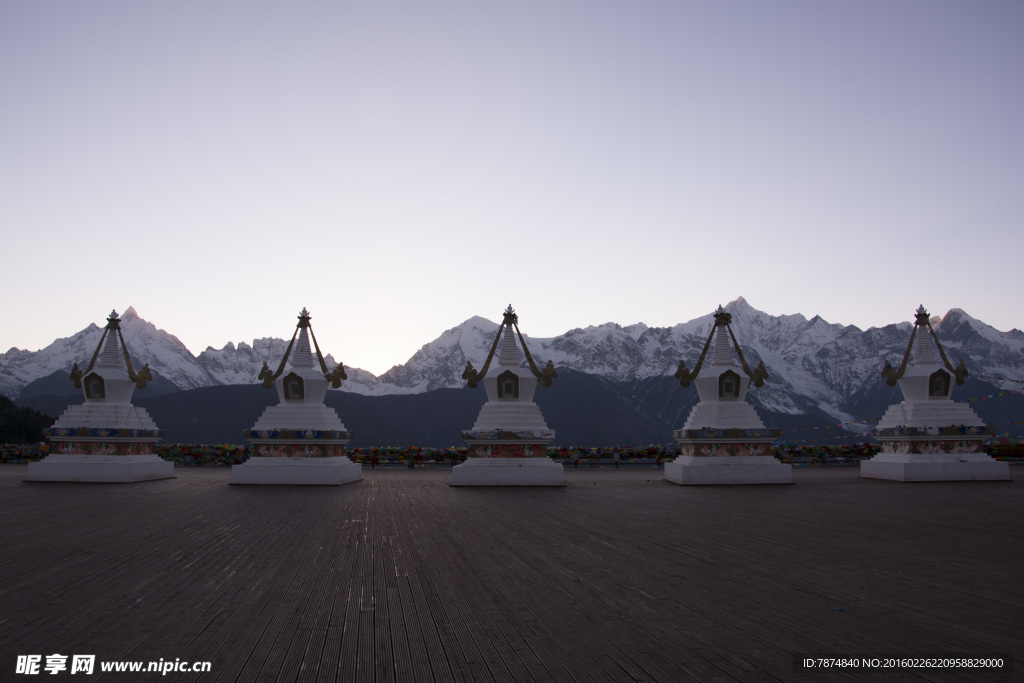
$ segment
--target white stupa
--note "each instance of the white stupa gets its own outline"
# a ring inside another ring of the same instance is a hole
[[[75,363],[70,377],[83,391],[85,402],[68,408],[47,432],[51,445],[51,454],[41,461],[28,464],[27,481],[62,481],[123,483],[175,477],[173,463],[165,460],[153,453],[152,447],[163,435],[146,411],[130,404],[135,388],[143,388],[152,377],[147,364],[137,375],[134,370],[120,330],[120,320],[116,311],[112,311],[92,359],[84,372]]]
[[[335,411],[323,404],[329,384],[337,389],[347,377],[342,364],[329,372],[312,330],[309,312],[303,308],[296,329],[276,372],[272,372],[265,363],[259,377],[265,388],[276,387],[280,403],[266,409],[251,429],[245,432],[245,437],[253,446],[249,461],[232,467],[232,484],[285,484],[338,485],[362,480],[361,465],[352,462],[345,454],[345,446],[352,436]]]
[[[533,398],[538,385],[550,386],[557,373],[550,361],[542,371],[538,369],[518,328],[518,316],[509,304],[484,365],[478,373],[468,361],[463,377],[471,388],[482,382],[488,398],[471,429],[462,433],[470,452],[466,462],[452,469],[452,486],[565,485],[564,468],[548,456],[546,446],[556,435],[547,425]],[[499,345],[498,368],[491,376],[486,375]],[[521,368],[517,337],[528,363],[528,368]]]
[[[762,362],[754,371],[750,370],[731,330],[731,315],[720,306],[714,315],[715,323],[692,373],[681,360],[676,376],[684,387],[695,382],[700,401],[692,410],[683,428],[673,432],[676,440],[681,446],[681,455],[664,466],[664,479],[679,484],[688,485],[709,484],[793,484],[791,465],[781,463],[771,455],[771,444],[779,435],[779,430],[766,429],[753,407],[745,401],[751,380],[760,387],[768,376]],[[715,343],[710,365],[703,367],[704,361],[713,339]],[[742,365],[736,366],[734,350]]]
[[[927,311],[922,306],[917,310],[914,328],[900,367],[894,369],[887,361],[882,376],[891,387],[898,382],[905,400],[890,407],[871,434],[881,443],[882,451],[872,458],[861,462],[861,477],[908,481],[1009,480],[1009,463],[994,460],[982,451],[983,441],[993,435],[993,430],[987,427],[968,405],[951,401],[954,382],[960,386],[969,374],[963,360],[955,369],[949,362],[932,328]]]

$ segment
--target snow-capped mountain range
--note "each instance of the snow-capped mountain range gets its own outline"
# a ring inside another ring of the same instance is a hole
[[[854,418],[853,398],[878,386],[884,360],[898,364],[908,342],[912,324],[906,321],[866,331],[799,315],[774,316],[754,309],[742,297],[724,307],[733,315],[733,329],[751,366],[762,359],[771,377],[756,393],[759,405],[776,413],[801,414],[811,405],[843,422]],[[692,368],[714,322],[710,314],[667,328],[652,328],[640,323],[628,326],[611,323],[571,330],[555,338],[531,338],[525,335],[535,360],[625,383],[672,376],[682,359]],[[216,385],[253,384],[264,361],[273,367],[283,355],[288,340],[267,338],[207,349],[195,357],[175,336],[142,319],[131,307],[122,316],[121,330],[136,364],[149,363],[152,372],[182,390]],[[499,324],[475,316],[428,342],[405,363],[394,367],[378,377],[358,368],[347,368],[349,378],[341,390],[367,395],[410,394],[464,386],[461,375],[467,361],[481,368]],[[932,322],[953,364],[963,357],[973,376],[1024,379],[1024,333],[1016,329],[1003,333],[955,308]],[[88,362],[103,330],[94,324],[35,353],[13,348],[0,356],[0,393],[15,400],[30,383]],[[985,380],[1002,388],[1020,389],[1019,383]],[[327,362],[332,368],[336,361],[328,355]]]

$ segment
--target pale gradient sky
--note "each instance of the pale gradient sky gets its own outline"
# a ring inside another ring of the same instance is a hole
[[[1024,243],[1024,2],[948,0],[459,1],[13,1],[0,2],[0,214],[5,262],[0,348],[38,349],[132,304],[142,317],[175,334],[193,351],[292,332],[300,308],[309,307],[321,347],[347,364],[379,373],[408,359],[421,345],[474,314],[496,320],[511,301],[525,333],[539,338],[606,321],[668,326],[702,315],[739,296],[770,314],[801,313],[863,328],[908,320],[919,303],[936,315],[956,306],[1002,330],[1024,327],[1020,263]]]

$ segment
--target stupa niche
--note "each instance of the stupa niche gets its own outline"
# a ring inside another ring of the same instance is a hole
[[[462,433],[469,448],[469,456],[464,463],[452,469],[452,486],[538,485],[543,486],[561,486],[565,484],[563,466],[548,458],[546,446],[556,435],[547,425],[533,398],[538,385],[550,386],[557,373],[550,361],[543,370],[538,369],[518,328],[518,317],[510,304],[503,314],[503,320],[483,366],[478,373],[468,361],[463,376],[471,388],[482,382],[488,398],[471,429]],[[528,363],[528,368],[521,368],[517,337]],[[498,368],[488,376],[488,369],[498,350]]]
[[[664,466],[664,479],[682,485],[723,484],[793,484],[791,465],[781,463],[771,455],[771,444],[779,435],[779,430],[766,429],[753,407],[745,401],[750,384],[761,386],[768,375],[762,363],[751,372],[731,329],[731,315],[720,306],[714,314],[715,323],[693,371],[689,371],[681,360],[675,375],[684,387],[694,382],[701,400],[692,410],[683,428],[674,431],[674,437],[681,447],[681,455]],[[710,364],[703,366],[713,339],[715,343]],[[742,365],[735,365],[734,349]]]
[[[954,383],[961,386],[969,373],[963,361],[954,369],[931,326],[928,314],[922,304],[916,312],[915,324],[905,353],[899,368],[893,368],[887,361],[881,375],[890,386],[899,385],[905,400],[890,406],[871,435],[881,443],[882,449],[874,458],[860,462],[861,477],[906,481],[1009,480],[1009,464],[995,460],[983,452],[982,443],[994,433],[966,404],[954,402],[951,397]]]
[[[252,445],[252,455],[247,462],[232,467],[232,484],[285,484],[338,485],[362,480],[361,465],[352,462],[345,454],[345,446],[352,436],[334,410],[323,404],[329,385],[338,388],[347,377],[342,364],[329,371],[312,330],[309,312],[303,308],[295,332],[275,373],[265,363],[258,377],[265,388],[276,387],[279,403],[266,409],[251,429],[245,431],[245,437]]]
[[[164,460],[152,452],[152,447],[163,435],[145,410],[131,404],[134,389],[143,388],[152,377],[147,364],[136,374],[120,329],[120,320],[116,311],[112,311],[100,340],[90,362],[83,372],[75,363],[70,378],[83,392],[85,403],[68,407],[47,432],[51,445],[51,454],[42,460],[28,465],[27,481],[64,481],[124,483],[175,477],[173,463]]]

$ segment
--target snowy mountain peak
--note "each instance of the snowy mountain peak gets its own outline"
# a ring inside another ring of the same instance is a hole
[[[755,311],[743,297],[739,296],[734,300],[728,303],[724,308],[727,310],[732,310]]]
[[[585,328],[577,328],[574,332],[578,334],[586,332],[587,333],[601,332],[606,333],[611,333],[623,331],[624,329],[620,324],[613,322],[607,322],[596,326],[592,325]]]
[[[979,326],[988,326],[969,315],[960,308],[950,308],[944,316],[935,316],[931,317],[930,322],[934,326],[948,320],[952,323],[957,323],[964,321]]]
[[[933,323],[933,329],[943,338],[943,343],[953,347],[959,346],[966,343],[974,349],[974,353],[982,352],[981,343],[981,338],[988,344],[1002,345],[1006,344],[1024,354],[1024,347],[1021,343],[1022,337],[1019,333],[1015,334],[1016,330],[1006,333],[1002,332],[979,320],[974,318],[959,308],[953,308],[948,311],[938,323]]]
[[[621,328],[635,340],[638,340],[649,328],[646,324],[640,322]]]
[[[123,313],[120,317],[123,320],[130,318],[141,319],[137,312],[133,306],[129,306]]]
[[[471,317],[452,330],[466,327],[470,327],[495,330],[499,325],[499,324],[481,316],[477,315]]]

